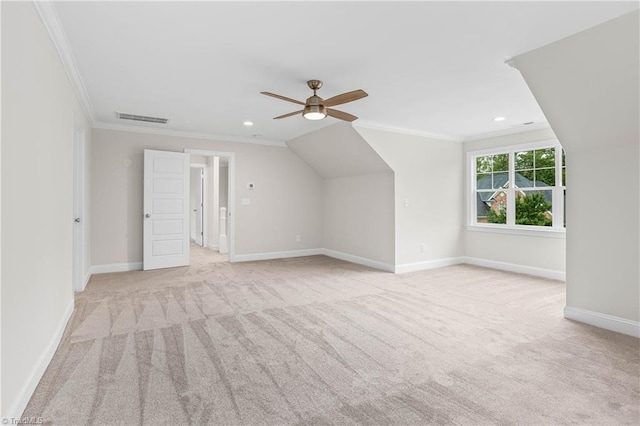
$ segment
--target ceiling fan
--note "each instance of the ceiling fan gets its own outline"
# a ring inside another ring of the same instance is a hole
[[[306,103],[286,97],[268,92],[260,92],[262,94],[304,106],[304,109],[276,117],[273,119],[280,119],[289,117],[301,113],[304,118],[311,120],[320,120],[326,118],[326,115],[342,120],[351,122],[359,118],[351,114],[329,108],[335,106],[358,100],[368,96],[368,94],[362,90],[356,90],[338,95],[325,100],[318,96],[315,92],[322,87],[322,81],[318,80],[309,80],[307,83],[308,87],[313,90],[313,95],[306,100]]]

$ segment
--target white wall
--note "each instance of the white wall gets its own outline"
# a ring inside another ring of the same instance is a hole
[[[551,277],[564,278],[566,266],[566,246],[564,237],[558,237],[505,234],[468,229],[465,225],[465,255],[478,263],[489,265],[496,262],[503,265],[495,265],[525,272],[537,273]],[[470,170],[466,163],[466,152],[542,141],[557,140],[556,136],[550,128],[472,141],[464,143],[465,180],[463,186],[465,193],[469,190],[467,186]],[[468,211],[469,198],[465,196],[465,203],[464,212]],[[574,163],[572,158],[567,158],[569,169]],[[465,217],[465,223],[469,222]]]
[[[2,337],[1,417],[19,417],[56,348],[73,306],[72,275],[73,177],[73,119],[82,116],[82,112],[57,53],[41,20],[32,3],[2,2],[2,142],[2,241],[2,315],[1,319]],[[90,129],[85,121],[86,133],[90,137]]]
[[[639,52],[640,48],[639,12],[634,12],[515,58],[513,62],[522,74],[567,153],[567,180],[570,187],[567,198],[567,305],[564,316],[640,336],[640,272],[638,268],[640,232],[639,160],[640,126]]]
[[[378,267],[389,270],[393,270],[395,258],[393,195],[394,189],[393,184],[394,180],[392,171],[384,173],[332,178],[325,179],[323,189],[323,248],[341,253],[359,257],[381,263]]]
[[[236,226],[235,244],[236,254],[248,254],[318,248],[321,240],[321,204],[322,182],[315,172],[287,148],[279,147],[117,131],[93,129],[92,180],[93,196],[91,205],[93,260],[94,265],[106,265],[142,262],[142,233],[143,149],[152,149],[182,152],[186,148],[230,152],[236,152],[236,205],[232,206],[235,214]],[[254,182],[257,188],[252,191],[246,189],[246,182]],[[298,243],[295,238],[298,232],[307,236],[303,241]],[[241,198],[250,198],[251,205],[240,205]]]
[[[399,271],[440,266],[449,262],[454,262],[463,255],[462,242],[463,206],[463,180],[462,143],[436,140],[423,137],[377,130],[361,127],[355,127],[359,133],[394,171],[395,179],[395,202],[396,265]],[[423,242],[426,248],[422,252]]]

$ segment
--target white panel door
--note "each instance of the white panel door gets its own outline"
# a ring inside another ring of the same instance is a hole
[[[147,270],[189,265],[189,188],[190,158],[189,154],[151,150],[144,150],[144,182],[143,269]]]

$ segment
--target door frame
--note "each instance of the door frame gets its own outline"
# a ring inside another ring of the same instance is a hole
[[[89,275],[85,275],[85,246],[86,220],[85,189],[85,160],[86,130],[78,120],[74,116],[73,131],[73,216],[72,257],[72,290],[79,293],[85,289]]]
[[[228,254],[230,263],[235,261],[235,180],[235,152],[229,152],[193,149],[184,149],[184,152],[193,155],[209,157],[214,156],[228,158],[228,196],[227,200],[228,204],[227,211],[227,221],[229,235],[228,238],[228,246],[229,250]]]
[[[207,247],[208,237],[208,222],[206,219],[206,208],[208,200],[207,193],[207,178],[208,168],[207,164],[197,163],[190,163],[190,169],[198,168],[202,170],[201,184],[202,196],[202,202],[203,204],[201,208],[202,215],[201,219],[202,236],[201,242],[203,247]]]

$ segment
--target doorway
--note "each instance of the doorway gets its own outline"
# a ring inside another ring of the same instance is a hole
[[[190,178],[190,242],[202,247],[206,247],[205,234],[205,184],[206,163],[194,163],[191,157]]]
[[[191,162],[191,207],[190,236],[192,248],[191,253],[191,264],[233,261],[234,249],[234,218],[232,214],[232,209],[234,197],[233,191],[235,163],[234,153],[224,152],[185,149],[185,153],[190,154]]]

